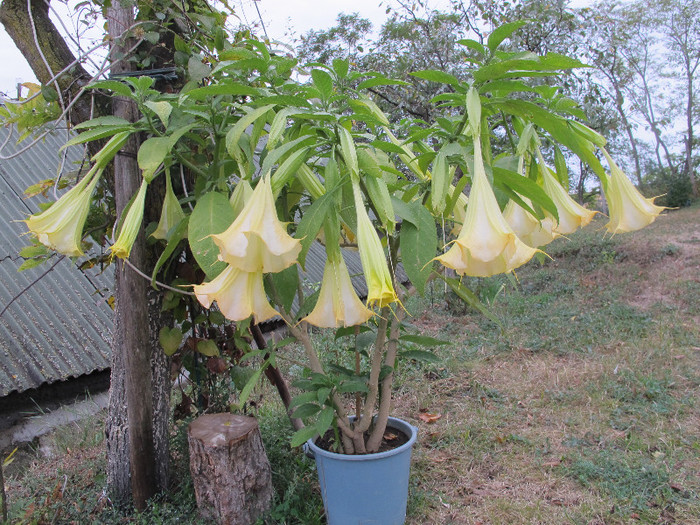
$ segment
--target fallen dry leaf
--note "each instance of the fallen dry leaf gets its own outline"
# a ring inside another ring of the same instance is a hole
[[[433,414],[425,412],[423,413],[419,413],[417,417],[426,423],[430,424],[434,423],[442,417],[442,414]]]

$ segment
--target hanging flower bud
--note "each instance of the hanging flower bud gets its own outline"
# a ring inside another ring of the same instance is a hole
[[[446,253],[436,258],[445,266],[454,269],[458,274],[483,277],[509,272],[530,260],[537,250],[528,246],[521,242],[504,219],[486,175],[482,157],[480,141],[477,137],[474,143],[474,172],[472,178],[472,186],[467,204],[465,219],[458,237]]]
[[[279,314],[269,303],[264,290],[261,271],[253,272],[246,272],[229,265],[215,278],[211,281],[203,284],[194,286],[194,292],[199,302],[206,308],[210,308],[215,300],[219,309],[226,318],[232,321],[241,321],[253,316],[256,323],[263,322]]]
[[[40,243],[60,253],[73,257],[84,255],[81,246],[82,232],[89,211],[92,193],[102,173],[100,169],[93,168],[81,181],[43,212],[33,215],[24,221],[27,225],[30,232],[34,233]]]
[[[557,208],[558,216],[558,220],[555,230],[556,233],[564,235],[571,234],[579,228],[584,227],[590,223],[597,212],[587,209],[574,201],[565,189],[556,180],[548,167],[544,166],[542,158],[540,158],[541,165],[540,172],[543,178],[543,188],[545,192],[552,200]]]
[[[173,190],[169,172],[166,172],[166,192],[162,207],[161,216],[157,228],[151,235],[157,239],[167,240],[169,231],[183,219],[185,215]]]
[[[377,304],[380,308],[398,300],[393,287],[391,275],[387,264],[386,257],[377,233],[366,211],[358,183],[353,183],[353,189],[357,218],[357,242],[363,269],[368,289],[367,303],[371,306]]]
[[[546,245],[560,235],[555,231],[556,225],[556,221],[551,217],[546,217],[540,221],[528,211],[512,200],[507,203],[503,215],[506,221],[520,240],[529,246],[534,247],[538,247]],[[525,202],[531,205],[531,202],[527,198],[522,197]]]
[[[279,272],[294,264],[301,249],[300,241],[291,237],[286,231],[284,224],[279,221],[268,176],[263,176],[238,216],[225,232],[211,236],[220,250],[219,259],[247,272]]]
[[[234,210],[234,216],[237,217],[241,212],[245,206],[245,203],[249,201],[253,194],[253,190],[250,184],[247,180],[240,180],[232,192],[229,200]]]
[[[608,154],[606,150],[601,148],[606,158],[610,168],[611,174],[608,180],[606,195],[610,212],[610,220],[606,225],[607,230],[612,234],[635,231],[652,223],[665,208],[654,204],[654,198],[646,198],[637,190],[629,179]]]
[[[354,326],[365,322],[374,314],[361,301],[354,290],[345,261],[339,253],[336,257],[329,257],[326,262],[320,291],[317,303],[312,311],[304,320],[311,324],[319,327],[332,328]]]
[[[128,258],[134,243],[142,225],[144,210],[146,192],[148,184],[144,178],[138,192],[131,204],[120,230],[119,235],[116,241],[110,248],[111,257]]]

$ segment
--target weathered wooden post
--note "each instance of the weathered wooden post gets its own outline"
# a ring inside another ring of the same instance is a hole
[[[201,515],[223,525],[251,525],[270,508],[273,494],[270,465],[263,446],[257,421],[252,417],[224,413],[203,415],[192,422],[188,429],[188,436],[190,456],[190,466],[197,503]]]

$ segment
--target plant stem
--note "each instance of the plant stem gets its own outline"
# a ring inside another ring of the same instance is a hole
[[[387,349],[384,364],[392,369],[382,381],[381,386],[381,391],[379,408],[374,427],[366,446],[371,453],[378,450],[386,428],[391,407],[392,397],[392,389],[394,373],[393,371],[396,361],[398,350],[399,334],[401,323],[405,315],[405,311],[399,308],[391,322],[389,339],[386,345]]]
[[[367,430],[372,422],[373,411],[377,400],[379,389],[379,381],[382,365],[382,359],[385,347],[386,333],[388,322],[388,316],[391,315],[391,311],[388,307],[384,307],[381,311],[381,319],[378,324],[377,334],[371,360],[370,375],[368,383],[369,392],[366,399],[362,417],[355,427],[356,431],[363,433]]]

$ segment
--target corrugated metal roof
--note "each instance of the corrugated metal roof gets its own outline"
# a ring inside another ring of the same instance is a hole
[[[33,147],[16,158],[0,161],[0,284],[0,310],[4,309],[13,299],[17,298],[0,318],[0,397],[15,391],[20,392],[40,385],[109,368],[112,312],[99,290],[111,281],[111,275],[100,276],[95,272],[90,274],[79,271],[69,259],[62,260],[38,282],[30,287],[51,265],[52,261],[23,272],[16,271],[23,261],[17,254],[27,242],[20,237],[27,230],[20,221],[29,214],[38,210],[38,204],[44,201],[43,197],[23,199],[23,191],[27,186],[55,176],[60,159],[58,151],[66,139],[65,129],[48,135]],[[78,147],[68,151],[64,171],[74,170],[82,157],[82,151]],[[24,146],[28,141],[16,146],[17,134],[13,133],[3,151],[4,156],[10,154]],[[0,145],[8,138],[9,129],[0,127]]]

